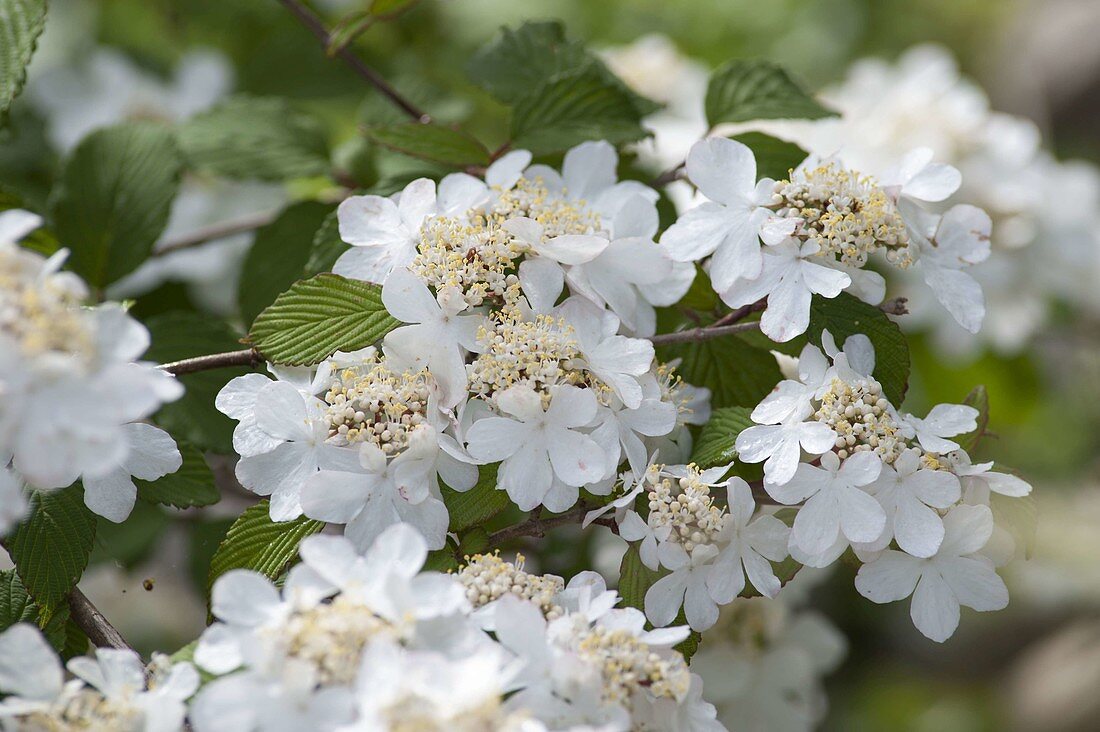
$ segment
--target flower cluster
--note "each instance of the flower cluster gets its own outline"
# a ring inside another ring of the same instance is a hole
[[[88,508],[114,522],[123,521],[130,513],[138,493],[132,477],[150,481],[179,469],[182,456],[167,433],[142,422],[165,402],[180,398],[183,387],[169,374],[137,360],[149,346],[149,332],[115,303],[86,307],[89,295],[87,286],[77,275],[59,270],[68,252],[62,250],[48,259],[16,243],[40,225],[39,217],[21,210],[0,212],[0,423],[0,534],[21,518],[26,505],[24,490],[64,488],[81,479]]]
[[[595,496],[608,494],[623,462],[640,472],[658,447],[671,459],[682,459],[684,427],[708,419],[707,392],[680,381],[672,365],[658,362],[648,336],[655,331],[655,307],[680,300],[695,275],[692,264],[674,262],[654,239],[657,229],[656,192],[635,181],[616,182],[617,154],[608,143],[584,143],[566,154],[561,172],[531,163],[530,153],[514,150],[489,167],[483,180],[455,173],[439,182],[417,179],[393,197],[353,196],[339,206],[340,235],[352,246],[333,267],[336,273],[382,284],[382,299],[389,313],[406,324],[387,334],[380,348],[338,354],[312,369],[272,368],[273,379],[254,374],[232,380],[218,396],[217,407],[236,420],[237,477],[246,488],[271,498],[271,518],[286,521],[301,515],[346,526],[346,533],[363,549],[388,525],[401,521],[418,526],[434,550],[444,546],[448,516],[440,494],[441,483],[461,492],[476,484],[479,464],[498,463],[497,485],[523,511],[542,506],[559,513],[577,504],[582,488]]]
[[[191,703],[190,722],[197,732],[225,729],[226,719],[242,730],[316,729],[423,730],[625,730],[640,729],[721,730],[714,708],[701,699],[701,683],[673,646],[687,636],[687,627],[647,631],[640,611],[614,608],[620,599],[593,573],[580,574],[566,585],[560,578],[531,575],[497,557],[476,557],[455,575],[422,571],[428,548],[417,529],[397,524],[385,530],[363,555],[345,537],[309,537],[301,546],[302,563],[292,569],[281,591],[262,575],[236,569],[219,578],[213,589],[212,610],[218,620],[205,631],[195,650],[195,664],[217,678],[204,686]]]
[[[740,432],[735,443],[739,461],[764,464],[763,490],[779,504],[799,506],[789,537],[790,556],[803,565],[822,567],[832,563],[850,546],[864,563],[855,582],[860,592],[878,603],[913,596],[912,617],[919,631],[939,642],[952,635],[958,623],[960,603],[978,610],[1001,610],[1008,602],[1005,585],[994,572],[993,547],[985,548],[994,531],[992,497],[1017,498],[1030,494],[1031,487],[1013,475],[992,471],[993,463],[974,464],[955,438],[977,430],[978,410],[966,405],[937,405],[924,419],[897,411],[874,376],[875,352],[865,335],[850,336],[840,351],[828,331],[822,332],[822,348],[807,344],[797,362],[797,377],[783,381],[750,414],[756,425]]]
[[[97,649],[95,659],[81,655],[68,661],[67,668],[74,678],[67,682],[60,660],[40,631],[32,625],[19,623],[0,633],[0,692],[6,695],[0,703],[0,728],[7,730],[109,730],[120,732],[171,732],[182,729],[187,712],[186,702],[200,686],[199,674],[189,662],[173,663],[163,656],[156,656],[148,668],[144,668],[137,654],[130,650]]]
[[[869,303],[878,304],[885,296],[885,280],[877,273],[864,267],[876,252],[897,268],[915,268],[950,314],[971,333],[979,330],[985,309],[980,286],[964,269],[988,258],[991,221],[980,208],[958,204],[939,216],[929,206],[949,198],[960,186],[960,172],[948,165],[932,162],[932,150],[920,147],[881,171],[858,170],[847,165],[841,157],[808,157],[783,180],[757,179],[756,161],[750,148],[734,140],[712,137],[693,146],[686,160],[686,175],[707,200],[683,214],[660,238],[675,260],[689,263],[709,256],[709,273],[713,286],[727,304],[736,308],[767,299],[761,325],[764,334],[782,343],[807,331],[812,294],[833,298],[846,289]]]

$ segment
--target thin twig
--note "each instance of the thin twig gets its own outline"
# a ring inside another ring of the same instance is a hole
[[[741,321],[750,314],[765,309],[767,305],[767,298],[762,298],[756,302],[741,307],[728,313],[710,325],[709,327],[718,327],[727,325]]]
[[[537,514],[522,523],[491,533],[488,540],[491,547],[496,547],[501,543],[518,537],[542,537],[547,530],[570,524],[579,523],[587,513],[596,509],[591,506],[580,506],[558,515],[546,519]],[[611,517],[596,519],[593,523],[607,525]]]
[[[245,366],[256,368],[264,359],[255,349],[243,349],[243,350],[220,353],[191,358],[159,365],[157,368],[179,375],[226,367]]]
[[[268,211],[248,214],[235,219],[231,219],[202,227],[170,240],[153,252],[151,256],[163,256],[169,253],[235,235],[252,231],[272,223],[278,217],[279,211]]]
[[[363,61],[347,47],[336,49],[335,55],[343,61],[356,73],[363,78],[416,122],[427,124],[431,122],[430,116],[406,99],[377,72]],[[318,40],[327,51],[332,45],[332,37],[320,19],[308,8],[297,0],[278,0],[281,4],[289,10]]]
[[[757,321],[747,323],[737,323],[728,325],[703,327],[652,336],[648,339],[655,345],[664,345],[682,343],[700,342],[737,333],[758,330],[761,324]]]
[[[685,167],[685,163],[681,163],[665,171],[653,179],[650,184],[652,187],[657,188],[667,185],[679,179]]]
[[[70,617],[96,647],[101,648],[110,648],[124,650],[133,650],[132,646],[127,642],[119,632],[83,593],[79,589],[74,587],[69,594]]]

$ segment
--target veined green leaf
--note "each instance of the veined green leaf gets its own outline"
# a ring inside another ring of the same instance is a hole
[[[478,483],[468,491],[460,492],[447,488],[443,488],[443,499],[449,513],[449,529],[453,532],[461,532],[472,527],[481,526],[506,508],[510,502],[505,491],[496,489],[498,464],[480,466]]]
[[[756,161],[758,178],[766,177],[778,180],[788,179],[791,171],[804,161],[808,153],[799,146],[759,132],[747,132],[730,138],[744,144],[752,150]]]
[[[47,0],[0,0],[0,119],[2,119],[14,98],[20,93],[25,82],[26,68],[32,57],[38,38],[44,29],[47,11]]]
[[[301,517],[288,522],[273,522],[269,516],[269,501],[263,500],[243,512],[233,524],[212,558],[207,585],[209,590],[221,575],[233,569],[250,569],[275,580],[295,559],[299,545],[303,539],[322,530],[325,523]]]
[[[458,130],[436,124],[409,123],[405,124],[369,128],[364,132],[368,138],[390,149],[415,157],[456,167],[463,167],[469,165],[489,165],[490,155],[486,147],[472,136]]]
[[[765,60],[731,60],[711,73],[705,100],[706,117],[711,127],[720,123],[744,122],[761,119],[789,118],[800,119],[816,119],[835,115],[803,90],[782,67]]]
[[[183,458],[183,463],[179,470],[154,481],[135,480],[138,490],[138,496],[146,501],[168,505],[179,508],[198,507],[212,505],[220,501],[220,493],[215,484],[213,474],[202,453],[191,444],[177,440],[177,444]]]

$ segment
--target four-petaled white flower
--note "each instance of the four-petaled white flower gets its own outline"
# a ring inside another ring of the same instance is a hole
[[[711,582],[712,588],[728,580],[733,585],[718,594],[737,596],[744,588],[746,575],[754,588],[764,596],[773,597],[780,591],[781,584],[769,561],[780,562],[786,557],[790,531],[784,523],[774,516],[762,515],[753,518],[756,505],[749,486],[742,478],[734,477],[728,483],[729,517],[720,538],[720,542],[729,542],[722,548],[716,563],[716,573]]]
[[[876,603],[892,602],[912,595],[911,617],[918,630],[927,637],[938,642],[946,641],[955,631],[959,622],[961,604],[979,611],[1001,610],[1008,604],[1008,591],[1002,579],[995,573],[992,562],[978,553],[988,541],[993,531],[993,519],[990,509],[984,506],[961,505],[952,509],[944,518],[945,535],[937,553],[929,558],[918,558],[902,552],[889,550],[872,562],[860,568],[854,583],[860,593]]]
[[[764,462],[765,479],[773,484],[782,485],[791,480],[798,468],[802,450],[815,455],[825,453],[834,447],[837,436],[835,431],[824,423],[804,420],[809,413],[809,404],[802,411],[792,413],[773,424],[756,425],[742,430],[734,441],[739,460],[750,463]],[[761,418],[768,418],[773,415],[765,411]]]
[[[911,429],[917,440],[926,451],[939,454],[945,454],[959,449],[959,444],[946,438],[957,436],[973,431],[977,428],[978,410],[968,405],[940,404],[933,407],[924,419],[908,414],[901,415],[905,426]]]
[[[805,463],[799,465],[793,477],[782,485],[765,481],[765,489],[775,500],[788,505],[805,502],[798,512],[791,530],[790,542],[808,553],[815,554],[829,549],[841,535],[850,542],[872,542],[880,536],[885,526],[886,516],[882,507],[864,488],[878,479],[882,466],[882,460],[872,452],[860,451],[843,461],[833,452],[827,452],[820,458],[821,468]]]
[[[606,470],[604,453],[592,438],[577,430],[591,424],[597,415],[597,401],[592,391],[568,385],[560,385],[552,389],[549,405],[544,409],[541,396],[529,386],[517,385],[496,395],[496,403],[507,416],[482,418],[472,425],[466,433],[469,455],[485,463],[501,461],[497,483],[523,511],[545,504],[552,510],[563,510],[576,501],[576,488],[602,478]],[[562,496],[570,502],[562,507]]]
[[[981,286],[973,276],[962,269],[981,262],[989,258],[992,223],[989,215],[980,209],[967,205],[956,205],[944,214],[930,235],[917,234],[915,238],[919,248],[919,268],[924,280],[937,299],[959,324],[971,333],[978,333],[985,314],[985,301]]]

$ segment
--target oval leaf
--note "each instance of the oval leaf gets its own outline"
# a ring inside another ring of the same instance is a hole
[[[705,102],[706,117],[711,126],[724,122],[728,123],[777,118],[816,119],[835,115],[803,90],[782,67],[765,60],[732,60],[714,71],[709,80]]]
[[[434,124],[407,124],[369,128],[364,132],[368,138],[390,149],[415,157],[457,167],[472,165],[489,165],[490,155],[486,147],[473,137],[461,131]]]

